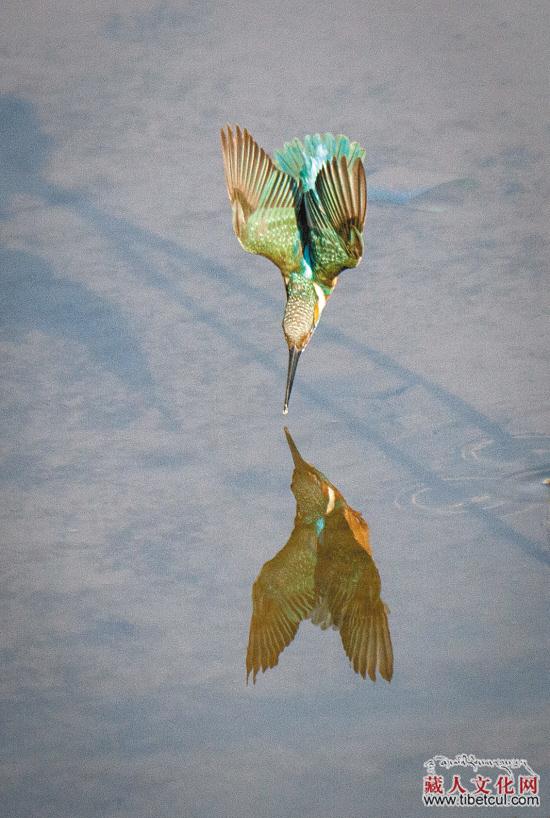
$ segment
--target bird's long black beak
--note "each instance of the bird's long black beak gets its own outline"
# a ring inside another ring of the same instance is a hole
[[[294,347],[289,347],[289,360],[284,404],[283,413],[285,416],[288,412],[288,405],[298,362],[302,351]]]

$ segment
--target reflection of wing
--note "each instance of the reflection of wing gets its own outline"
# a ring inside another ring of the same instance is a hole
[[[253,586],[252,594],[253,606],[246,662],[247,679],[251,672],[255,683],[257,673],[277,665],[280,653],[291,643],[295,636],[301,621],[309,616],[315,601],[314,588],[315,552],[317,536],[315,526],[298,524],[286,544],[273,559],[265,563]]]
[[[235,135],[229,127],[221,132],[221,138],[227,188],[233,211],[233,227],[241,245],[246,251],[267,257],[279,267],[285,279],[291,271],[299,269],[302,250],[297,220],[297,214],[300,200],[299,185],[289,175],[276,168],[269,156],[257,144],[245,128],[243,132],[237,125]]]
[[[319,544],[318,561],[315,575],[317,592],[330,612],[334,624],[338,627],[344,649],[355,671],[365,678],[366,674],[375,682],[377,669],[381,676],[389,681],[393,673],[393,653],[387,615],[388,609],[380,597],[380,578],[375,564],[371,556],[368,535],[368,526],[359,513],[348,507],[327,516],[325,529]]]
[[[305,193],[306,216],[310,232],[309,240],[311,245],[314,274],[323,284],[330,286],[333,279],[344,269],[357,266],[363,253],[363,243],[362,234],[366,212],[366,182],[364,168],[360,159],[355,159],[350,166],[344,156],[325,163],[319,172],[315,184],[315,190]]]

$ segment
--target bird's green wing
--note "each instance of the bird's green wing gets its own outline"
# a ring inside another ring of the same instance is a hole
[[[234,133],[228,125],[221,133],[222,150],[228,194],[232,205],[234,231],[243,249],[249,252],[265,256],[277,265],[286,279],[291,272],[299,269],[302,249],[297,218],[301,199],[300,184],[290,176],[277,168],[264,150],[259,147],[246,129],[242,130],[237,126]]]
[[[367,524],[358,512],[347,506],[327,516],[325,529],[320,541],[315,579],[319,599],[328,610],[333,624],[338,628],[344,649],[355,671],[365,678],[367,674],[375,682],[377,669],[382,677],[389,681],[393,673],[393,653],[388,621],[388,609],[380,597],[381,584],[378,571],[370,553],[370,549]]]
[[[251,672],[255,683],[257,673],[277,665],[280,653],[292,642],[302,620],[309,616],[315,602],[314,583],[316,532],[314,526],[297,524],[287,543],[274,558],[265,563],[253,586],[252,593],[253,608],[250,626],[246,663],[247,679]]]
[[[309,234],[313,272],[317,280],[325,286],[333,286],[333,280],[343,269],[355,267],[361,259],[363,248],[362,234],[366,213],[367,202],[365,173],[361,159],[355,158],[349,165],[345,155],[325,162],[317,175],[314,190],[305,192],[305,205]]]

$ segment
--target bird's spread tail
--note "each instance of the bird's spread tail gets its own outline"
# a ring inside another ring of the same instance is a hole
[[[285,144],[282,150],[275,153],[275,164],[282,170],[301,182],[306,190],[313,188],[318,171],[325,162],[334,158],[346,157],[349,165],[357,158],[363,159],[365,152],[357,142],[350,141],[348,137],[344,135],[335,136],[331,133],[324,134],[306,135],[303,143],[297,138]]]

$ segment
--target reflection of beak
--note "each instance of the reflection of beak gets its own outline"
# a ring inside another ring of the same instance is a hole
[[[294,463],[295,467],[306,466],[310,465],[306,463],[301,456],[295,444],[287,427],[284,427],[285,434],[291,453]]]
[[[289,347],[289,360],[284,404],[283,413],[285,416],[288,412],[288,403],[289,401],[297,365],[301,354],[301,350],[299,350],[295,347]]]

